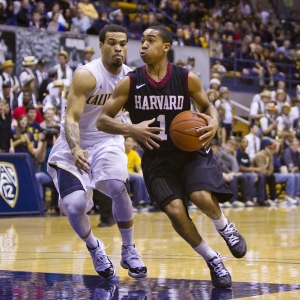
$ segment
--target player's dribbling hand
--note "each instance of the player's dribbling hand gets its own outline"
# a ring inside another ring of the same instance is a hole
[[[87,151],[83,150],[79,148],[73,148],[72,152],[74,159],[75,165],[80,174],[84,174],[81,172],[83,171],[87,173],[89,172],[89,168],[91,165],[91,164],[88,159],[88,155]]]
[[[204,127],[197,129],[197,132],[201,132],[202,134],[200,137],[200,139],[203,143],[203,147],[206,148],[210,145],[212,139],[213,139],[218,128],[218,120],[213,118],[208,115],[201,113],[200,112],[201,117],[202,117],[206,120],[208,125]]]
[[[148,149],[152,150],[153,146],[157,148],[159,148],[159,144],[158,144],[152,139],[155,139],[161,141],[164,139],[156,133],[165,130],[159,127],[149,127],[148,125],[152,124],[156,119],[154,118],[150,120],[149,120],[133,125],[131,134],[138,140],[144,144]]]

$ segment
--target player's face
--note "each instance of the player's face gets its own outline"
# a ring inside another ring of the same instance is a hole
[[[146,29],[143,34],[141,41],[140,56],[145,63],[150,64],[157,63],[161,61],[165,58],[165,56],[171,45],[168,43],[164,43],[157,30],[151,29]]]
[[[102,44],[100,41],[100,49],[102,53],[102,60],[105,65],[108,65],[112,67],[117,68],[121,67],[123,63],[125,60],[127,53],[127,37],[125,33],[121,32],[107,32],[105,42]]]

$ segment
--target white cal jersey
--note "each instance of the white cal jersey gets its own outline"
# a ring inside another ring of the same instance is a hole
[[[83,149],[94,146],[97,143],[104,139],[111,137],[112,135],[98,130],[96,126],[97,120],[102,108],[105,103],[112,95],[112,93],[116,85],[120,80],[124,78],[127,73],[131,71],[129,67],[124,64],[122,65],[122,69],[120,73],[116,75],[110,73],[104,66],[102,62],[101,57],[77,69],[86,69],[95,77],[96,81],[96,85],[94,89],[91,93],[87,95],[86,102],[84,106],[84,110],[79,122],[80,138],[80,144]],[[61,133],[65,138],[65,116],[61,123]],[[116,118],[120,118],[120,122],[121,120],[122,112],[119,112]]]

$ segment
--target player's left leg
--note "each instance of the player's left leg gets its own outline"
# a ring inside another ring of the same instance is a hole
[[[205,214],[213,221],[216,229],[226,242],[229,249],[234,257],[241,258],[245,255],[247,251],[247,247],[246,242],[242,235],[238,231],[235,227],[235,224],[229,221],[224,215],[220,209],[218,202],[214,195],[212,195],[210,191],[196,191],[190,194],[190,198],[193,203]]]
[[[103,181],[104,184],[112,200],[112,210],[114,218],[117,222],[118,226],[122,239],[122,253],[121,266],[126,269],[128,269],[128,274],[132,277],[136,278],[147,277],[147,268],[141,259],[141,256],[138,252],[135,246],[134,241],[134,235],[133,216],[132,203],[127,190],[126,186],[123,181],[112,179]]]

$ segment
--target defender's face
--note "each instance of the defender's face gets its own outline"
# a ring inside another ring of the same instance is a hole
[[[126,33],[120,32],[107,32],[105,41],[102,44],[100,41],[100,49],[102,53],[102,60],[108,64],[114,67],[121,67],[126,58],[127,52],[127,43],[128,45]]]
[[[165,51],[166,53],[169,49],[171,45],[168,43],[164,43],[157,30],[152,29],[148,29],[144,31],[141,41],[140,56],[145,63],[149,64],[160,61],[161,59],[165,57]]]

